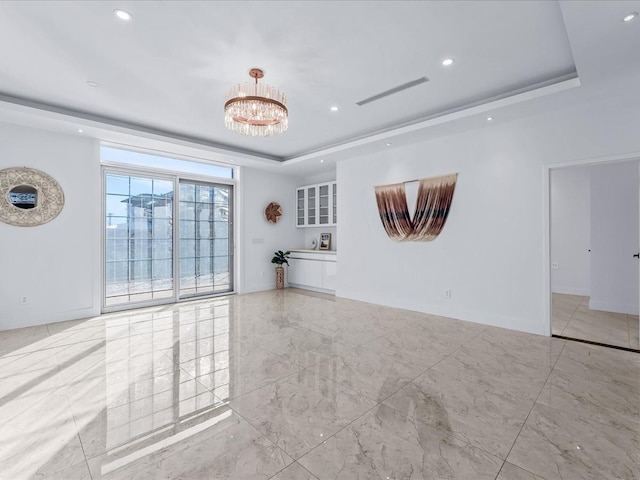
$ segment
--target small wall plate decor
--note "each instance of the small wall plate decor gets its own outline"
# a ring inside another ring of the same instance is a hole
[[[56,218],[62,210],[64,203],[64,196],[62,188],[56,180],[44,172],[35,169],[24,167],[17,167],[0,170],[0,221],[11,225],[28,227],[42,225]]]
[[[265,215],[265,219],[270,223],[277,223],[282,215],[282,208],[279,203],[275,202],[270,202],[267,206],[264,213]]]

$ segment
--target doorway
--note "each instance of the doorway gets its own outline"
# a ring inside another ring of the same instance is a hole
[[[104,168],[104,267],[103,312],[168,303],[191,298],[232,292],[234,287],[233,263],[233,185],[184,179],[179,176],[120,169]]]
[[[640,329],[638,322],[639,294],[639,258],[634,258],[640,243],[638,177],[639,161],[632,161],[582,165],[550,169],[550,275],[551,297],[551,335],[632,350],[640,350],[638,336]]]

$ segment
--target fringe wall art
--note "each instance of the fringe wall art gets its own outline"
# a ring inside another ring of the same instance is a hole
[[[443,176],[422,179],[418,180],[419,184],[415,212],[413,219],[409,216],[404,183],[380,186],[375,187],[376,198],[381,221],[389,237],[395,241],[432,241],[440,234],[445,224],[450,209],[458,174],[452,174]]]

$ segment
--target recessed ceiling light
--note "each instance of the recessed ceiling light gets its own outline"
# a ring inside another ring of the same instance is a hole
[[[390,146],[393,144],[389,142],[390,143],[386,143],[386,146]]]
[[[492,121],[494,118],[491,116],[490,116],[485,119],[488,121]]]
[[[638,12],[632,12],[628,14],[623,18],[623,21],[628,23],[629,22],[633,21],[638,15]]]
[[[330,106],[330,110],[334,112],[338,111],[339,109],[340,108],[336,106],[332,106],[331,108]]]
[[[120,9],[116,9],[115,11],[114,9],[114,14],[121,20],[125,21],[129,21],[132,19],[132,15],[128,12],[124,10]]]
[[[321,158],[320,163],[324,163],[324,159],[322,159]]]
[[[443,67],[444,66],[450,66],[454,63],[454,59],[450,58],[448,58],[444,60],[442,62]]]
[[[77,129],[78,134],[79,133],[83,133],[83,130],[81,129]]]
[[[99,83],[98,83],[94,81],[87,81],[86,84],[92,87],[99,87]]]

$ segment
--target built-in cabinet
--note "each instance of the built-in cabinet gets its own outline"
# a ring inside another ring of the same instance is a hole
[[[309,289],[329,293],[334,293],[336,289],[337,263],[337,253],[334,251],[300,250],[291,250],[291,255],[289,259],[288,276],[288,282],[290,286]]]
[[[337,223],[337,182],[331,182],[322,184],[303,186],[296,189],[296,227],[302,227],[325,226],[335,226]]]

